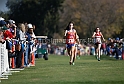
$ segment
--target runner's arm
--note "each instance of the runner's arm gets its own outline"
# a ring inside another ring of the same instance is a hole
[[[76,41],[79,45],[80,43],[79,36],[77,34],[76,29],[75,31]]]
[[[64,39],[66,39],[67,29],[64,34]]]
[[[95,38],[95,33],[96,35],[95,31],[92,36],[92,38]]]
[[[101,36],[103,40],[104,42],[105,40],[102,33],[100,31]]]

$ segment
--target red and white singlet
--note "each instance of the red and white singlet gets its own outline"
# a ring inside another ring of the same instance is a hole
[[[96,32],[95,37],[95,43],[101,43],[101,33],[100,32]]]
[[[75,37],[76,39],[75,32],[73,31],[67,31],[66,38],[66,44],[75,44]]]

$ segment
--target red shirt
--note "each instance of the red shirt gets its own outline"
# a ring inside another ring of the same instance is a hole
[[[66,40],[66,44],[75,44],[75,32],[72,32],[68,31],[67,34]]]
[[[14,37],[13,36],[11,32],[7,30],[5,30],[4,34],[3,32],[4,39],[5,41],[8,36],[10,39]]]
[[[95,37],[97,38],[101,38],[101,33],[100,32],[96,32]]]
[[[95,37],[96,44],[97,43],[101,43],[101,36],[102,36],[100,32],[96,32]]]

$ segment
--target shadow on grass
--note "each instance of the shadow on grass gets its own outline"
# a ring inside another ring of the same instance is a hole
[[[75,82],[77,81],[73,82],[57,82],[53,84],[123,84],[124,81],[101,81],[103,82],[99,81],[86,81],[82,82],[84,81],[80,82]]]

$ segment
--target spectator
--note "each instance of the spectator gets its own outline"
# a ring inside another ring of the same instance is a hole
[[[2,27],[3,29],[2,23],[1,19],[2,21],[3,19],[2,20],[0,16],[0,43],[5,43],[5,40],[3,38],[3,32]],[[3,25],[4,25],[4,24],[3,23]]]
[[[9,24],[7,24],[9,28],[9,31],[13,34],[13,38],[17,37],[16,36],[16,30],[17,26],[15,25],[15,21],[13,20],[8,20],[7,23]]]
[[[106,42],[103,42],[101,46],[101,49],[104,55],[106,55]]]
[[[91,53],[90,51],[91,55],[95,55],[95,48],[92,44],[90,49]]]
[[[19,30],[18,31],[20,32],[16,33],[18,35],[17,39],[19,39],[19,43],[16,44],[18,49],[16,49],[18,57],[17,55],[16,59],[16,67],[19,68],[23,68],[24,66],[22,64],[22,57],[24,53],[24,45],[25,47],[24,43],[26,40],[25,29],[25,25],[21,23],[18,25]]]
[[[12,45],[11,40],[13,37],[12,33],[9,31],[8,30],[7,26],[6,28],[6,23],[7,22],[3,21],[4,25],[3,23],[3,29],[2,27],[4,40],[6,40],[6,46],[9,52],[12,52]]]
[[[27,56],[28,54],[28,61],[29,59],[28,63],[30,67],[31,64],[31,54],[33,47],[31,47],[35,45],[31,45],[35,42],[36,37],[33,31],[33,27],[32,24],[28,24],[27,26],[28,30],[26,34],[28,43],[27,49],[28,47],[27,53],[28,51]]]

